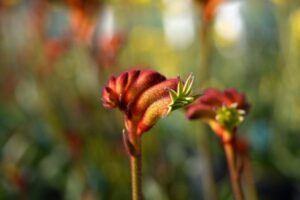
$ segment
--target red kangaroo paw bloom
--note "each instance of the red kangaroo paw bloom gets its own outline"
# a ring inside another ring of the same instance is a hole
[[[132,185],[132,193],[133,199],[142,199],[142,194],[141,185],[142,181],[141,177],[142,171],[141,162],[141,138],[142,134],[150,129],[161,118],[167,115],[171,111],[187,105],[195,100],[195,96],[189,96],[191,91],[191,86],[193,82],[193,78],[191,74],[184,84],[182,82],[179,78],[175,79],[167,79],[162,75],[152,70],[130,70],[110,79],[106,87],[104,87],[102,94],[103,105],[107,108],[114,108],[118,107],[124,114],[125,124],[126,130],[123,130],[123,139],[126,150],[130,156]]]
[[[189,106],[186,111],[186,114],[189,119],[201,119],[207,123],[220,139],[222,141],[225,153],[227,159],[230,176],[235,199],[243,199],[243,193],[240,182],[240,175],[243,169],[243,162],[241,166],[237,167],[235,162],[236,158],[235,151],[236,153],[236,136],[236,130],[238,126],[243,120],[249,109],[249,105],[247,102],[245,97],[234,89],[229,89],[222,92],[216,89],[207,89],[204,93],[197,101],[197,102]],[[237,150],[241,151],[237,153],[245,153],[245,146],[240,143]]]
[[[136,129],[135,132],[140,135],[147,130],[149,130],[155,123],[157,119],[168,113],[162,110],[168,110],[168,105],[171,101],[169,94],[169,89],[175,89],[178,83],[178,79],[172,79],[168,80],[162,75],[152,70],[131,70],[121,74],[117,77],[112,77],[109,81],[108,86],[105,87],[102,94],[104,107],[111,108],[117,107],[124,112],[126,124]],[[165,99],[169,100],[167,104],[162,104],[160,99]],[[135,127],[139,126],[139,128]]]
[[[118,107],[125,115],[125,122],[127,129],[134,129],[135,134],[141,135],[155,124],[159,118],[166,116],[170,111],[180,107],[182,107],[192,102],[195,98],[189,96],[193,80],[191,76],[189,78],[186,82],[185,87],[180,87],[186,89],[183,91],[175,93],[179,85],[183,85],[182,81],[178,78],[174,79],[167,79],[162,75],[152,70],[131,70],[126,72],[125,72],[116,77],[112,77],[108,82],[102,93],[103,106],[107,108],[114,108]],[[170,95],[170,91],[176,94]]]
[[[201,119],[207,122],[213,121],[220,125],[224,126],[225,129],[231,130],[237,127],[243,120],[244,116],[248,111],[250,107],[246,100],[245,96],[239,93],[234,89],[228,89],[223,92],[216,89],[207,89],[204,93],[195,103],[189,106],[186,110],[186,114],[189,119]]]

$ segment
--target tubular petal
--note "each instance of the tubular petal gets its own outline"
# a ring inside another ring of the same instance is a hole
[[[221,92],[218,90],[211,88],[209,89],[208,89],[204,92],[203,97],[202,95],[199,99],[199,103],[200,102],[209,106],[216,107],[222,106],[223,102],[223,97],[224,99],[222,92]]]
[[[141,135],[148,130],[161,118],[167,115],[168,113],[168,106],[171,102],[171,100],[169,96],[160,99],[151,104],[147,109],[142,118],[138,123],[137,132],[138,135]]]
[[[132,103],[143,91],[152,86],[162,81],[166,80],[166,78],[157,72],[150,70],[142,70],[135,82],[129,86],[124,97],[124,104],[128,105]]]
[[[102,93],[102,96],[103,106],[107,108],[114,108],[118,106],[118,96],[111,88],[107,87],[105,87]]]
[[[125,87],[125,91],[127,91],[130,86],[136,81],[139,76],[141,72],[140,70],[132,70],[128,71],[128,78],[127,85]]]
[[[109,80],[107,88],[108,87],[112,89],[116,87],[116,79],[113,75],[112,78]]]
[[[137,116],[140,112],[141,113],[143,114],[148,107],[154,102],[163,97],[169,96],[169,89],[176,89],[178,83],[178,79],[170,79],[161,82],[153,86],[146,90],[141,94],[137,100],[133,105],[132,109],[132,113]]]
[[[211,108],[211,107],[206,105],[200,104],[190,105],[186,110],[186,116],[190,119],[214,119],[216,114],[215,113]]]
[[[117,94],[119,94],[120,97],[123,96],[127,85],[128,77],[128,72],[125,72],[123,73],[119,76],[117,77],[116,82],[116,86],[115,90]]]

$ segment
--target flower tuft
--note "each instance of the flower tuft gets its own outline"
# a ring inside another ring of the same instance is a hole
[[[194,77],[191,73],[183,84],[183,82],[178,76],[178,80],[177,91],[170,89],[169,92],[171,100],[171,104],[170,102],[169,107],[168,113],[175,110],[186,106],[190,104],[196,100],[200,95],[190,95],[191,93]]]
[[[216,110],[216,117],[215,117],[218,122],[229,130],[231,130],[240,125],[244,120],[245,114],[246,114],[244,110],[238,109],[237,108],[237,103],[235,103],[229,106],[224,106],[224,105]]]

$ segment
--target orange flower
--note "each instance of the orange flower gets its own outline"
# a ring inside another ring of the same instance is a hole
[[[203,14],[202,12],[203,18],[207,21],[211,21],[214,17],[217,9],[224,0],[198,0],[198,1],[202,7],[202,10]]]
[[[71,12],[71,24],[74,33],[75,39],[77,39],[80,41],[88,42],[94,31],[96,24],[96,18],[97,14],[103,3],[101,0],[66,0],[67,3],[70,8]]]
[[[115,33],[109,36],[101,37],[100,37],[98,42],[95,42],[94,51],[94,55],[99,65],[104,67],[107,68],[115,66],[117,62],[117,58],[125,43],[125,38],[124,34],[119,33]]]

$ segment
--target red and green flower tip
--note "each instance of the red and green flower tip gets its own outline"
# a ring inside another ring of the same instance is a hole
[[[249,110],[249,106],[244,95],[238,92],[234,89],[228,89],[223,92],[216,89],[207,89],[201,97],[193,104],[189,106],[186,110],[186,114],[189,119],[201,119],[210,124],[210,125],[215,124],[219,125],[229,131],[234,130],[243,121],[245,116]]]
[[[141,135],[155,125],[158,119],[168,115],[171,111],[185,106],[193,102],[196,98],[196,96],[190,96],[193,77],[191,74],[184,83],[180,78],[169,79],[157,72],[152,70],[131,70],[122,73],[116,77],[111,77],[103,91],[102,98],[104,107],[109,108],[119,108],[124,113],[126,129],[130,132],[136,132],[133,134]]]

